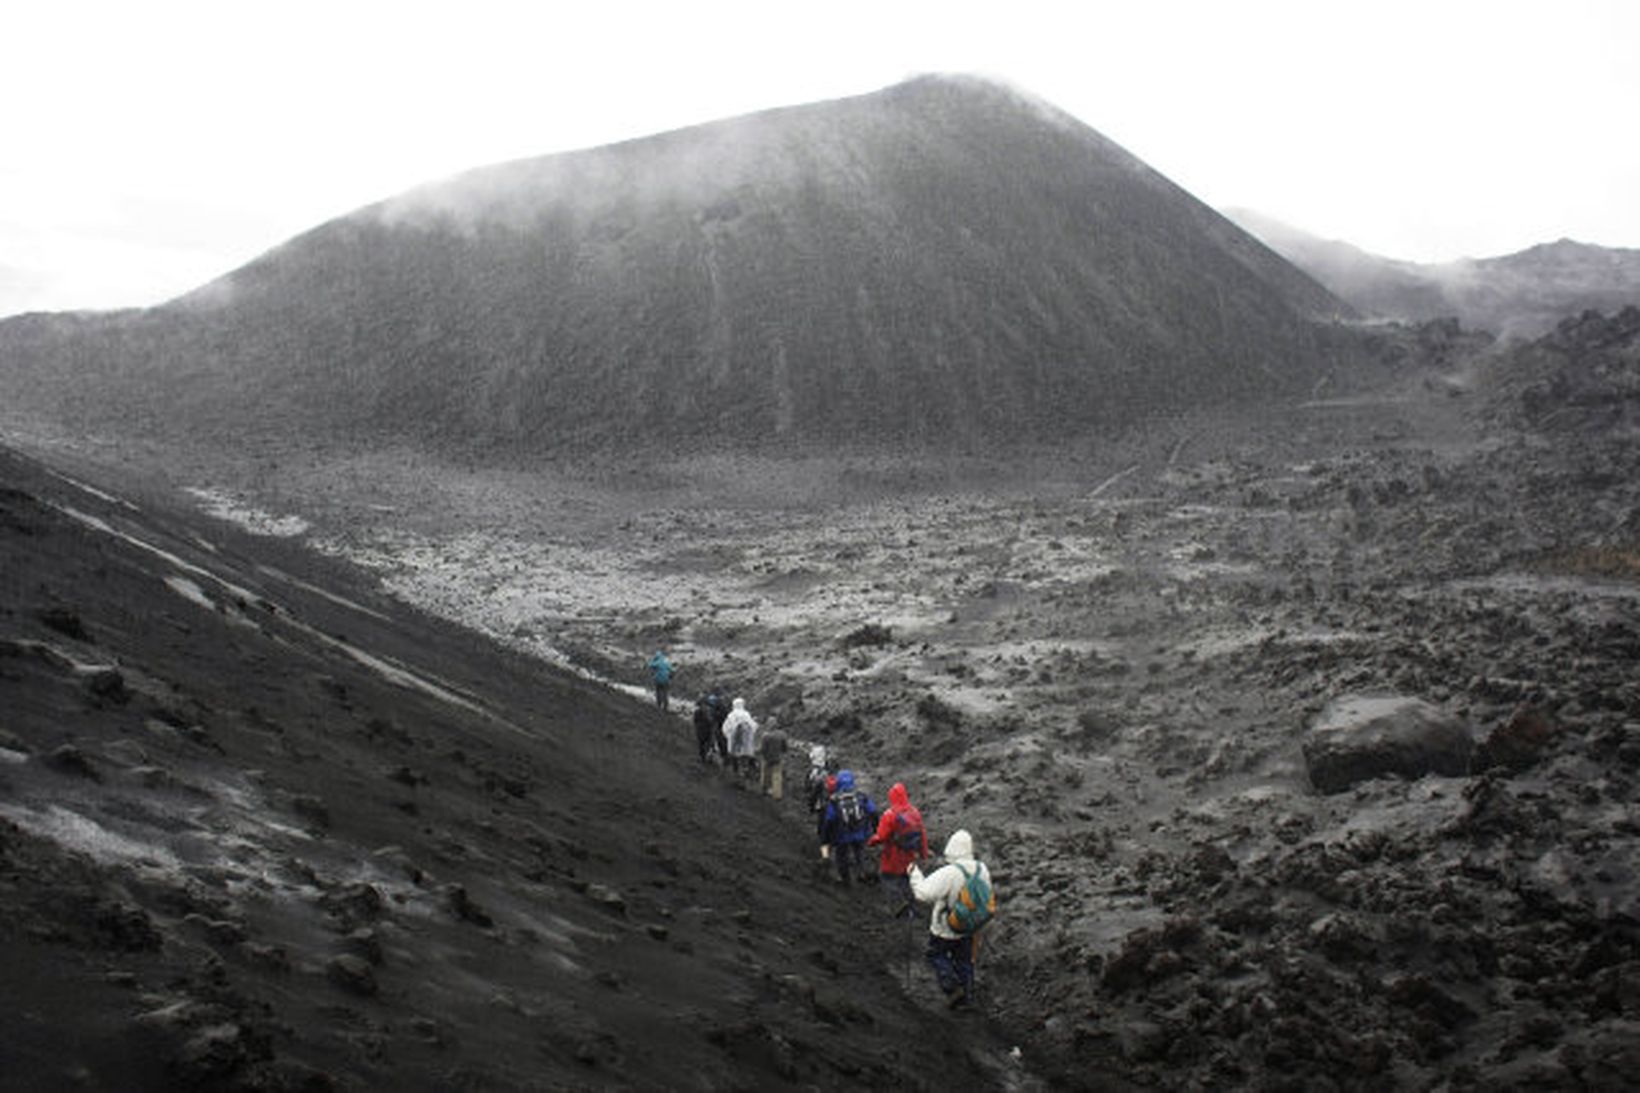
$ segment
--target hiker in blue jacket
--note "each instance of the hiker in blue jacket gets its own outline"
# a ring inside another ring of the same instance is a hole
[[[664,651],[657,651],[647,664],[653,676],[657,706],[664,711],[669,710],[669,688],[674,669]]]
[[[877,809],[869,797],[857,789],[852,771],[843,769],[836,776],[837,785],[820,816],[817,831],[820,842],[830,847],[840,883],[851,884],[855,879],[866,880],[863,849],[866,840],[876,826]]]

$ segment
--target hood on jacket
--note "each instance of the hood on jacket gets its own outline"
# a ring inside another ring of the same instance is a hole
[[[969,833],[965,830],[959,829],[951,835],[944,849],[944,856],[946,860],[956,860],[971,861],[974,857],[972,839]]]
[[[843,770],[838,773],[836,777],[837,786],[836,787],[838,792],[848,792],[854,790],[854,776],[851,770]]]
[[[740,697],[736,697],[732,703],[732,708],[735,710],[745,710],[745,700]]]
[[[908,808],[910,804],[908,793],[903,783],[894,783],[889,792],[889,799],[891,806],[901,809]]]

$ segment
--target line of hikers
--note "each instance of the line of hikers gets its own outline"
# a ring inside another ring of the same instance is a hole
[[[969,1005],[973,998],[974,964],[980,931],[995,913],[996,901],[988,867],[976,859],[971,836],[964,829],[954,832],[945,845],[943,866],[925,875],[922,868],[931,859],[926,825],[903,782],[890,787],[888,808],[880,812],[850,769],[831,770],[826,747],[816,743],[809,748],[809,769],[805,781],[806,805],[816,824],[815,833],[822,855],[835,870],[835,882],[847,886],[870,879],[865,849],[878,848],[877,877],[891,918],[912,918],[917,903],[932,904],[926,958],[953,1009]],[[774,727],[762,732],[739,697],[719,719],[722,702],[713,695],[704,695],[696,706],[695,722],[699,760],[709,764],[714,750],[737,775],[745,777],[755,754],[762,791],[777,800],[783,798],[783,766],[788,740]]]
[[[922,813],[911,803],[906,785],[897,781],[889,790],[889,808],[880,812],[849,769],[832,770],[826,746],[814,743],[808,750],[809,768],[805,783],[807,808],[814,817],[821,854],[836,870],[836,883],[848,885],[870,879],[864,850],[879,849],[877,875],[891,918],[912,918],[917,903],[932,905],[925,956],[952,1008],[967,1007],[973,999],[974,963],[982,930],[996,913],[996,899],[989,868],[976,857],[970,832],[959,829],[946,840],[941,867],[924,874],[931,855]],[[698,758],[703,765],[719,762],[743,783],[755,776],[760,791],[778,801],[784,798],[784,765],[789,738],[772,723],[761,729],[740,696],[727,703],[716,691],[700,694],[692,714]],[[673,666],[661,650],[647,665],[654,676],[657,707],[667,711]]]
[[[777,800],[784,798],[784,760],[788,744],[787,736],[771,722],[761,728],[746,706],[744,699],[737,697],[727,704],[716,692],[700,695],[692,714],[698,757],[701,764],[709,764],[716,760],[743,782],[755,777],[761,792]]]
[[[925,876],[922,868],[930,859],[927,830],[920,810],[913,805],[903,781],[890,786],[888,808],[879,813],[876,804],[856,783],[855,771],[844,768],[831,773],[827,748],[816,743],[809,748],[809,769],[806,779],[808,807],[817,818],[816,834],[823,854],[835,866],[837,883],[847,885],[868,879],[865,848],[879,848],[877,876],[891,918],[911,918],[917,903],[932,904],[926,958],[952,1008],[967,1006],[973,999],[974,965],[981,930],[995,914],[996,902],[988,866],[976,859],[971,836],[966,830],[955,830],[944,847],[944,865]]]

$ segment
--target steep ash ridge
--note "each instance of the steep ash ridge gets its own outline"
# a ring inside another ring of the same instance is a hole
[[[613,146],[490,167],[404,194],[323,225],[167,307],[110,317],[26,317],[0,327],[0,388],[18,405],[97,427],[233,439],[249,433],[384,436],[480,452],[865,444],[962,446],[1001,440],[1054,438],[1137,416],[1307,388],[1344,365],[1311,324],[1350,310],[1303,274],[1100,134],[1047,105],[974,78],[925,77],[870,95],[740,117]]]
[[[936,993],[920,981],[909,996],[883,959],[904,936],[866,922],[863,894],[812,883],[807,821],[797,803],[765,801],[695,767],[679,722],[404,607],[301,550],[243,536],[149,496],[126,500],[0,451],[0,928],[8,1002],[0,1011],[0,1072],[7,1088],[37,1090],[442,1090],[931,1088],[926,1059],[956,1067],[968,1088],[1034,1088],[988,1020],[916,1004]]]

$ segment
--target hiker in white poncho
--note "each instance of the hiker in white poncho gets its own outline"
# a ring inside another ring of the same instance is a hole
[[[746,708],[744,699],[737,697],[733,701],[731,710],[722,728],[729,745],[729,757],[732,768],[737,774],[745,775],[755,770],[757,723]]]

